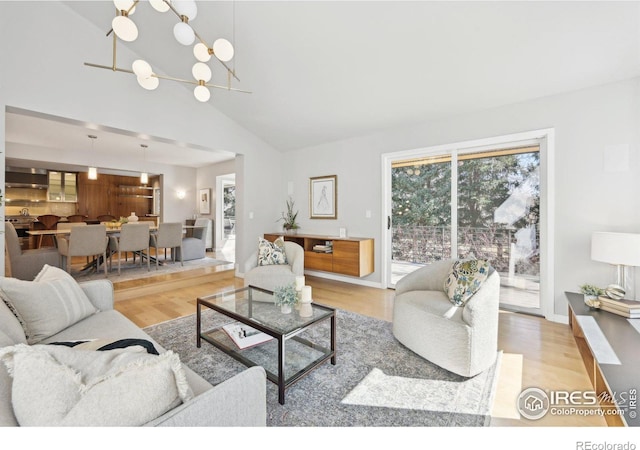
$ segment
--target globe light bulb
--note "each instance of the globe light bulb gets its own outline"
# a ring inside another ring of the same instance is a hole
[[[195,87],[194,91],[194,95],[197,100],[201,102],[207,102],[210,98],[210,93],[209,89],[205,86],[200,85]]]
[[[112,27],[117,36],[122,40],[127,42],[131,42],[136,40],[138,36],[138,30],[136,25],[132,20],[125,16],[116,16],[112,21]]]
[[[114,0],[114,4],[117,10],[120,11],[129,11],[129,15],[135,14],[134,13],[136,8],[131,9],[131,11],[128,10],[134,5],[134,1],[132,0]]]
[[[199,62],[195,63],[192,69],[192,73],[195,79],[199,81],[202,79],[205,83],[211,80],[212,74],[211,70],[205,63]]]
[[[234,49],[232,44],[226,39],[221,38],[214,41],[213,47],[214,55],[220,60],[224,62],[228,62],[233,58],[234,54]]]
[[[183,45],[192,45],[195,39],[195,34],[192,28],[188,24],[183,22],[178,22],[174,27],[174,36],[179,43]]]
[[[155,90],[159,85],[159,79],[156,77],[149,77],[147,78],[137,77],[137,80],[140,86],[147,90]]]
[[[187,17],[190,21],[195,19],[197,15],[197,6],[195,0],[175,0],[171,3],[175,9],[181,16],[183,15]]]
[[[132,69],[136,76],[145,79],[150,77],[153,73],[152,68],[146,61],[139,59],[132,62]]]
[[[165,12],[169,10],[169,6],[168,3],[162,0],[149,0],[150,5],[157,11],[160,12]]]
[[[194,47],[193,51],[194,55],[198,61],[204,62],[208,62],[211,58],[211,55],[207,46],[201,42],[198,42]]]

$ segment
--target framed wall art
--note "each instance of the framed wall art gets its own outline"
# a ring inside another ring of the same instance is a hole
[[[337,175],[329,175],[331,176],[311,177],[310,180],[309,192],[310,204],[310,219],[337,219]]]
[[[211,189],[209,188],[199,189],[199,214],[210,214]]]

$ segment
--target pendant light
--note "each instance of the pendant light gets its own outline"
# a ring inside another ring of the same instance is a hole
[[[92,166],[91,166],[89,167],[88,168],[88,179],[91,180],[97,180],[97,168]],[[91,140],[91,152],[89,160],[93,160],[94,151],[93,150],[94,142],[96,138],[97,140],[97,136],[93,135],[88,135],[88,136]]]
[[[143,172],[141,172],[140,177],[140,182],[145,185],[149,183],[148,173],[143,171]],[[144,169],[146,165],[146,148],[148,148],[148,145],[144,144],[140,144],[143,150],[143,169],[144,171]]]

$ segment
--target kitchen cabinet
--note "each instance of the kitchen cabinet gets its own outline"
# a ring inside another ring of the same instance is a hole
[[[77,181],[77,173],[50,171],[48,174],[49,185],[48,192],[48,201],[55,202],[77,202],[78,198]]]

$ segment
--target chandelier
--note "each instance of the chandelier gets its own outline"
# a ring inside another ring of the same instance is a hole
[[[246,93],[252,92],[231,87],[232,78],[240,81],[235,72],[227,64],[234,57],[234,49],[232,44],[224,38],[219,38],[210,45],[196,32],[191,23],[197,16],[197,6],[195,0],[149,0],[148,3],[157,11],[163,13],[171,11],[177,16],[178,20],[173,29],[174,36],[179,43],[186,46],[194,45],[193,54],[197,61],[192,68],[193,81],[157,74],[149,63],[142,59],[138,59],[133,62],[131,69],[122,68],[117,66],[117,59],[116,45],[118,40],[129,42],[135,41],[138,36],[138,27],[130,17],[135,13],[141,0],[114,0],[116,15],[112,21],[112,29],[107,32],[107,36],[113,33],[112,60],[112,66],[102,65],[84,62],[86,66],[127,73],[135,75],[140,86],[148,90],[155,90],[159,85],[160,79],[185,83],[195,85],[194,92],[195,99],[206,103],[210,98],[209,88],[214,88]],[[223,66],[227,73],[227,86],[209,83],[212,77],[212,70],[207,64],[213,57]]]

